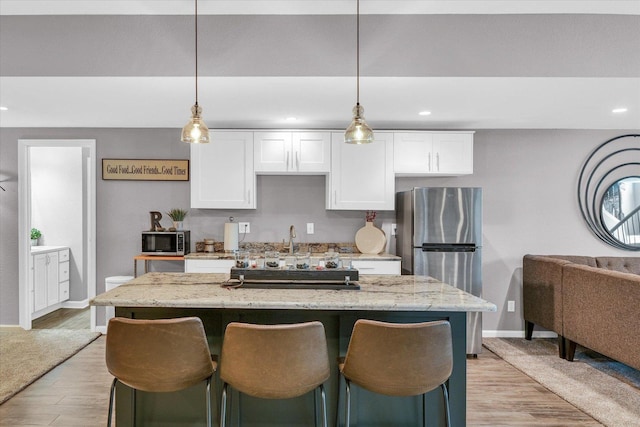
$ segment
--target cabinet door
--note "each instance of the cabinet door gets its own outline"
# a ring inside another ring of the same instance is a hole
[[[230,269],[235,265],[235,260],[203,260],[185,259],[185,273],[230,273]]]
[[[303,173],[329,173],[331,166],[331,134],[328,132],[293,132],[292,137],[292,160],[293,168],[296,172]]]
[[[51,252],[46,254],[47,256],[47,280],[47,306],[53,305],[59,302],[59,261],[58,252]]]
[[[394,210],[395,179],[393,168],[393,134],[379,131],[374,134],[376,139],[372,144],[357,145],[344,143],[344,135],[340,133],[332,133],[331,164],[331,172],[328,178],[326,209],[343,210]]]
[[[410,132],[405,133],[394,133],[394,172],[399,175],[409,176],[412,175],[421,175],[431,172],[432,158],[433,134],[428,133]]]
[[[33,296],[33,311],[35,312],[47,307],[47,253],[32,256],[33,262],[33,287],[34,291]]]
[[[330,171],[331,136],[329,132],[254,132],[254,162],[255,172],[261,174],[324,174]]]
[[[473,174],[473,135],[469,133],[439,133],[433,135],[433,140],[434,172],[440,174],[454,175]]]
[[[352,263],[353,267],[358,269],[360,275],[401,275],[401,262],[396,260],[383,261],[353,260]]]
[[[254,164],[255,172],[259,173],[288,172],[293,169],[292,134],[289,132],[254,132]]]
[[[255,193],[256,181],[254,170],[253,132],[211,132],[211,142],[207,144],[191,144],[191,208],[248,209],[255,209]]]

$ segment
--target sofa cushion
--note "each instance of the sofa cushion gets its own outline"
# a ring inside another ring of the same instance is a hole
[[[597,267],[597,262],[594,257],[586,256],[559,255],[549,255],[549,257],[564,260],[569,261],[575,264],[585,265],[593,267]]]
[[[630,273],[640,275],[640,257],[597,257],[596,259],[597,267],[606,269],[613,270],[625,273]]]

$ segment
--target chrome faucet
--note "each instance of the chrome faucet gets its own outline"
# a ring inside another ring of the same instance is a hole
[[[294,225],[291,225],[289,231],[289,245],[288,243],[289,249],[289,253],[292,254],[294,253],[294,243],[293,239],[297,237],[296,234]]]

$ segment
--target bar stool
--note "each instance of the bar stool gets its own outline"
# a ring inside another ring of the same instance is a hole
[[[211,380],[218,365],[210,353],[203,325],[198,317],[152,320],[139,320],[116,317],[109,320],[106,342],[106,364],[110,373],[115,377],[111,385],[108,418],[108,427],[111,423],[116,384],[120,382],[132,388],[135,402],[135,390],[149,392],[171,392],[185,389],[206,380],[206,390],[207,426],[212,427],[211,404]]]
[[[423,425],[426,424],[426,393],[440,386],[443,394],[445,409],[446,425],[450,426],[449,400],[446,382],[451,375],[453,366],[451,329],[448,321],[438,321],[409,324],[398,324],[361,319],[355,323],[345,358],[339,360],[339,372],[345,379],[346,390],[345,411],[345,426],[350,427],[350,409],[351,403],[350,388],[351,382],[371,392],[392,396],[410,396],[423,395]]]
[[[323,324],[317,321],[303,323],[280,325],[259,325],[233,322],[228,324],[223,340],[220,363],[220,377],[223,384],[220,417],[220,427],[226,427],[227,401],[227,391],[229,386],[249,396],[265,399],[285,399],[301,396],[315,389],[314,406],[317,415],[317,392],[321,395],[323,427],[327,426],[326,398],[323,383],[330,377],[330,368],[326,338]]]

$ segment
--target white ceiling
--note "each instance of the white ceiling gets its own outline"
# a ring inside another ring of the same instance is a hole
[[[522,72],[451,76],[413,70],[403,75],[388,71],[376,62],[386,58],[370,58],[376,47],[368,46],[367,71],[361,79],[361,100],[367,120],[374,129],[472,129],[495,128],[592,129],[640,129],[640,70],[634,66],[620,74],[599,71],[604,62],[594,53],[593,69],[583,73],[553,72],[553,64],[532,75]],[[0,127],[181,127],[186,123],[194,98],[193,77],[182,71],[168,71],[160,75],[128,69],[117,75],[102,75],[91,70],[78,72],[60,71],[48,60],[33,68],[30,49],[13,51],[6,40],[19,40],[24,35],[11,33],[13,25],[6,25],[5,44],[0,39],[0,55],[25,62],[24,67],[0,75],[0,105],[9,109],[0,113]],[[304,64],[290,65],[296,72],[287,73],[286,63],[276,72],[260,73],[269,67],[268,60],[261,59],[254,72],[246,75],[201,72],[199,83],[199,102],[204,111],[203,117],[210,128],[344,128],[348,124],[355,99],[355,73],[338,71],[333,75],[314,66],[303,74],[298,71]],[[640,15],[640,1],[383,1],[361,0],[362,14],[593,14]],[[0,14],[4,23],[41,15],[186,15],[192,14],[193,1],[102,1],[70,0],[66,1],[0,0]],[[199,0],[200,14],[235,15],[277,15],[352,14],[355,2],[338,0],[254,1]],[[112,51],[106,49],[102,52],[85,51],[75,57],[79,69]],[[393,34],[375,33],[377,44],[393,52]],[[532,34],[532,55],[544,55],[544,48],[535,47],[536,38],[550,37],[542,27],[540,35]],[[612,109],[626,106],[627,113],[613,114]],[[406,69],[425,67],[416,60],[416,64],[406,64]],[[637,52],[628,53],[636,61],[640,51],[640,38]],[[418,116],[422,110],[432,111],[430,116]],[[290,116],[297,117],[297,122],[284,122]],[[410,52],[413,46],[397,46]],[[625,52],[615,52],[615,57],[625,56]],[[161,60],[172,62],[171,56]]]

